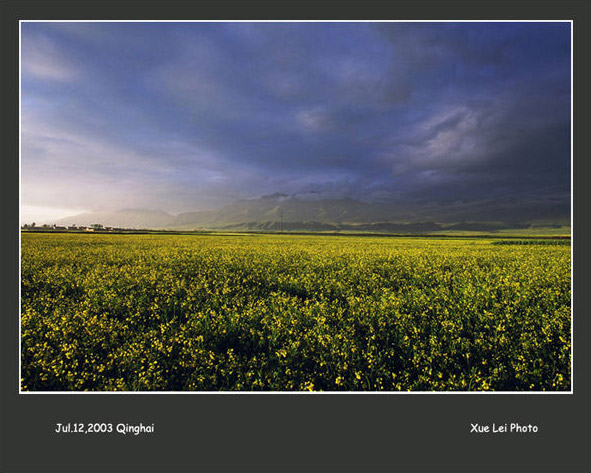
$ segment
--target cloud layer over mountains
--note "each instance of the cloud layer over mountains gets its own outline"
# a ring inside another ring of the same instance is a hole
[[[105,211],[137,207],[159,209],[175,213],[219,207],[232,202],[280,192],[305,200],[349,198],[371,203],[390,203],[397,208],[469,209],[499,204],[499,212],[508,203],[527,219],[529,211],[570,214],[570,24],[558,23],[213,23],[24,23],[22,29],[22,208],[69,209]]]

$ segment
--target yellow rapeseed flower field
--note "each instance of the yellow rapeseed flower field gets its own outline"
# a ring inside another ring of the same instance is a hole
[[[496,245],[492,239],[462,239],[281,235],[133,235],[41,234],[23,233],[21,294],[22,390],[158,391],[205,390],[343,391],[570,390],[571,296],[570,245]]]

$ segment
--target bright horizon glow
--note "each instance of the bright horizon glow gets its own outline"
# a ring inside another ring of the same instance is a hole
[[[88,210],[77,208],[65,208],[47,207],[24,205],[21,208],[20,225],[35,223],[36,225],[51,224],[62,218],[68,217],[82,213],[87,212]]]

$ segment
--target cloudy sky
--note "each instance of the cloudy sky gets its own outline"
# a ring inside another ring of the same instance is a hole
[[[570,212],[570,23],[23,23],[21,33],[21,221],[51,219],[86,211],[138,208],[159,209],[173,213],[214,208],[239,199],[250,199],[278,192],[304,199],[343,198],[413,205],[471,206],[486,201],[548,209],[548,214]]]

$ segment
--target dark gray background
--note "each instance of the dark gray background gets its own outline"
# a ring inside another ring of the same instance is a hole
[[[4,311],[1,316],[0,472],[196,472],[200,471],[305,472],[590,472],[589,425],[589,322],[585,267],[589,260],[587,210],[583,202],[590,200],[583,180],[589,175],[588,106],[590,21],[588,1],[454,2],[219,2],[53,2],[6,1],[1,2],[1,77],[2,93],[1,122],[4,218],[2,262]],[[574,330],[574,394],[456,395],[204,395],[18,395],[18,190],[18,21],[22,19],[224,19],[422,19],[525,19],[574,20]],[[156,423],[156,433],[144,436],[98,435],[54,435],[55,422],[94,422]],[[538,424],[540,431],[537,435],[470,435],[470,422],[492,423],[515,422]]]

